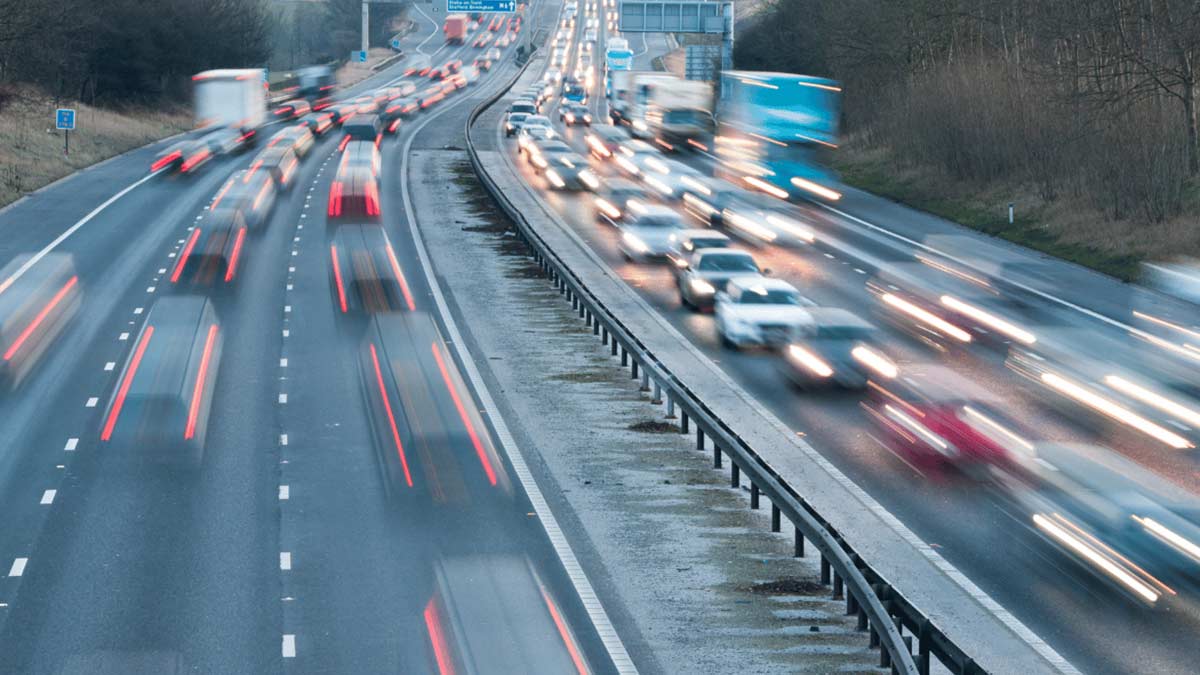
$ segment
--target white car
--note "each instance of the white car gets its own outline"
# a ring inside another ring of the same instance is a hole
[[[562,76],[562,72],[556,68],[550,68],[543,74],[543,81],[554,84],[561,82]]]
[[[695,180],[704,178],[704,174],[698,170],[680,162],[652,157],[646,159],[642,166],[644,170],[642,174],[643,181],[664,200],[676,201],[682,198],[683,191],[688,187],[687,179]]]
[[[585,36],[585,40],[590,43],[595,43],[598,38],[597,30],[594,27],[586,31]],[[590,19],[588,24],[595,25],[595,19]]]
[[[765,274],[766,270],[761,270],[751,254],[740,250],[725,248],[709,248],[696,251],[686,261],[686,267],[678,269],[677,282],[682,305],[697,311],[713,309],[715,301],[715,295],[724,289],[730,280],[736,278],[740,279]]]
[[[812,318],[807,309],[816,304],[801,295],[796,288],[781,279],[753,275],[729,279],[724,290],[716,294],[714,308],[718,333],[723,345],[738,348],[748,345],[758,345],[776,347],[791,343],[801,334],[804,328],[812,324]]]
[[[637,177],[643,172],[645,163],[652,158],[661,163],[661,154],[655,146],[640,140],[631,140],[620,145],[614,155],[614,161],[622,172],[632,177]]]
[[[518,150],[519,153],[524,152],[529,145],[534,142],[540,140],[548,140],[556,138],[557,134],[552,128],[540,125],[532,125],[524,124],[517,134]]]
[[[629,261],[646,261],[654,259],[665,259],[672,248],[672,234],[686,226],[682,218],[676,211],[664,206],[651,204],[636,200],[631,200],[626,203],[628,211],[623,222],[619,225],[622,235],[619,247],[623,256]]]

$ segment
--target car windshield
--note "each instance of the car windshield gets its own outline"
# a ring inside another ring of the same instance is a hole
[[[710,248],[719,248],[728,246],[729,240],[722,238],[693,238],[688,243],[688,247],[692,250]]]
[[[528,113],[514,113],[510,115],[509,120],[512,122],[523,122],[529,117]]]
[[[739,299],[740,304],[764,304],[787,305],[801,305],[798,293],[794,291],[782,289],[757,289],[751,288],[743,291]]]
[[[636,227],[643,228],[673,228],[678,227],[679,222],[675,217],[664,215],[653,215],[640,218],[636,221]]]
[[[818,339],[835,340],[864,340],[870,338],[872,333],[872,329],[862,326],[825,325],[816,327],[814,333],[814,337]]]
[[[751,256],[738,254],[707,254],[702,257],[698,265],[698,270],[732,272],[741,271],[758,272],[758,267]]]

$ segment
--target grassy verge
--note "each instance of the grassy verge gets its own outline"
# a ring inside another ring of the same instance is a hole
[[[933,170],[900,166],[885,151],[848,148],[838,156],[835,164],[847,184],[994,236],[1082,265],[1127,281],[1137,279],[1140,261],[1186,252],[1178,249],[1174,241],[1181,223],[1150,224],[1133,221],[1114,221],[1067,198],[1046,202],[1035,197],[1033,190],[1021,185],[975,185],[951,180]],[[1008,223],[1007,207],[1010,202],[1015,204],[1014,223]]]
[[[39,188],[71,173],[111,157],[190,128],[192,121],[190,114],[183,110],[156,110],[133,107],[121,110],[102,109],[71,102],[59,102],[58,107],[76,108],[76,130],[70,134],[70,155],[65,158],[63,133],[54,130],[55,101],[35,90],[24,88],[7,92],[0,109],[0,206],[6,205]]]

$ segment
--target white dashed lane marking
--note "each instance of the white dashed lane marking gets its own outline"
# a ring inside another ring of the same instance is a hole
[[[57,490],[53,489],[48,489],[44,491],[39,504],[44,505],[48,505],[52,504],[55,498]]]
[[[115,367],[115,362],[110,361],[105,364],[104,369],[106,371],[112,371]]]
[[[90,397],[85,404],[85,407],[90,408],[96,407],[98,403],[98,397]]]
[[[284,571],[289,571],[292,567],[292,557],[291,552],[284,551],[280,553],[280,569]]]
[[[9,577],[22,577],[29,559],[25,557],[18,557],[13,561],[8,574]]]
[[[285,658],[294,658],[296,655],[295,634],[284,634],[282,637],[282,656]]]
[[[280,485],[279,488],[279,500],[288,500],[290,497],[290,487],[287,485]]]
[[[64,447],[64,451],[73,451],[77,448],[78,444],[78,438],[69,438],[66,443]]]

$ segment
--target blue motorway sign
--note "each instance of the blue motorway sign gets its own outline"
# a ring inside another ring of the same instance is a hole
[[[352,60],[357,62],[364,63],[367,61],[367,51],[357,50],[351,53]]]
[[[446,0],[446,9],[448,13],[512,13],[516,11],[516,0]]]
[[[392,49],[397,50],[401,50],[401,42],[399,38],[394,38],[390,41],[390,45]]]
[[[56,109],[56,129],[61,130],[71,130],[75,129],[75,117],[76,111],[73,109]]]

